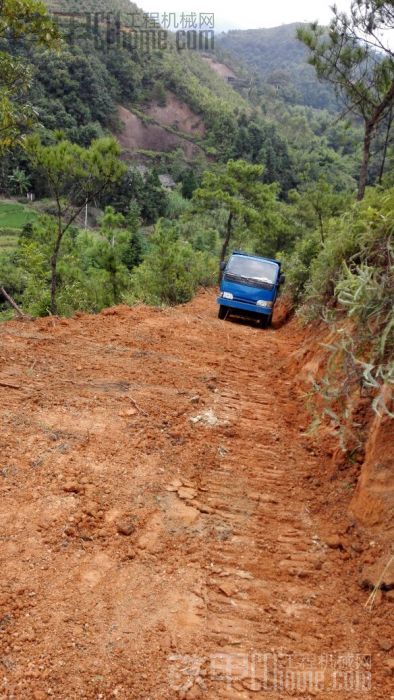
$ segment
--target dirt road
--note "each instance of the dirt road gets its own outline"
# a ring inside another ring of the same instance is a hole
[[[368,535],[354,528],[340,497],[324,478],[327,453],[305,432],[310,422],[293,380],[298,369],[292,354],[303,340],[295,321],[277,330],[258,330],[254,326],[217,321],[213,294],[201,294],[188,306],[165,310],[119,307],[96,316],[57,321],[49,319],[0,325],[1,460],[0,465],[0,698],[32,700],[55,698],[170,700],[177,698],[237,699],[256,698],[390,698],[390,602],[381,596],[371,614],[364,609],[367,593],[358,587],[358,568],[371,559]]]

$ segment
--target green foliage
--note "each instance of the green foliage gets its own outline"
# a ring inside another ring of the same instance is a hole
[[[177,219],[188,212],[191,208],[190,201],[184,197],[178,189],[176,189],[169,192],[167,196],[166,217],[170,219]]]
[[[9,52],[7,42],[0,52],[0,154],[6,150],[20,138],[22,132],[33,124],[36,119],[35,111],[30,103],[26,99],[31,79],[31,72],[28,65],[20,58]],[[0,39],[11,40],[14,44],[23,41],[37,44],[42,47],[55,45],[58,37],[57,29],[50,19],[45,5],[38,0],[2,0],[0,8]]]
[[[384,33],[392,31],[394,27],[393,3],[380,0],[352,0],[349,16],[342,12],[334,5],[332,9],[333,17],[328,31],[314,22],[306,29],[302,27],[298,29],[298,37],[310,50],[309,63],[314,67],[319,78],[332,84],[346,107],[346,113],[351,112],[361,118],[364,124],[363,157],[360,169],[358,199],[364,198],[368,174],[372,138],[376,133],[380,123],[392,110],[394,103],[394,55],[389,45],[384,38]]]
[[[215,260],[205,253],[194,250],[191,244],[179,239],[174,228],[163,223],[158,223],[150,242],[149,250],[144,261],[133,273],[131,283],[131,293],[124,298],[129,302],[141,301],[150,304],[167,304],[171,305],[186,302],[190,300],[200,285],[206,286],[213,283],[216,267]]]
[[[51,313],[57,313],[56,297],[58,282],[57,263],[63,238],[85,206],[91,201],[97,201],[107,188],[118,180],[125,171],[125,167],[119,160],[120,150],[118,144],[111,138],[106,138],[95,141],[90,147],[86,149],[62,139],[55,144],[47,146],[42,144],[38,136],[31,136],[27,143],[26,149],[36,171],[42,176],[50,191],[56,205],[57,232],[53,243],[50,261],[51,275]]]
[[[224,169],[217,172],[211,171],[206,172],[203,177],[201,187],[194,192],[193,201],[202,208],[214,210],[219,209],[226,213],[227,220],[223,238],[220,260],[224,260],[231,240],[235,241],[245,249],[254,252],[273,257],[278,250],[279,230],[282,224],[277,196],[278,188],[276,184],[267,185],[262,182],[263,167],[249,164],[244,161],[235,161],[229,160]]]
[[[104,202],[113,204],[117,210],[126,215],[129,210],[131,203],[135,203],[138,207],[139,213],[143,222],[148,225],[153,224],[162,216],[166,213],[168,204],[168,196],[166,191],[162,186],[159,179],[157,169],[154,167],[144,175],[136,169],[130,168],[124,172],[120,178],[108,188],[106,196],[104,198]]]
[[[327,401],[326,411],[338,425],[343,421],[342,410],[345,405],[348,419],[351,415],[354,388],[358,386],[370,397],[375,412],[389,411],[384,402],[383,385],[394,383],[393,353],[394,349],[394,253],[392,242],[394,227],[394,188],[386,191],[369,190],[364,201],[354,205],[350,211],[338,218],[331,220],[324,243],[318,242],[318,234],[299,242],[289,265],[290,286],[294,285],[297,294],[304,288],[304,303],[300,313],[305,318],[322,317],[331,326],[333,339],[328,347],[329,357],[326,376],[316,388]],[[307,282],[308,263],[310,277]]]
[[[365,202],[354,204],[351,209],[338,219],[332,219],[329,224],[325,241],[316,258],[312,261],[310,279],[306,287],[306,306],[315,313],[319,314],[327,302],[334,298],[335,287],[343,275],[343,263],[356,264],[363,262],[379,267],[383,265],[387,257],[390,237],[393,231],[394,191],[379,192],[371,189],[367,193]]]
[[[217,42],[219,48],[232,54],[245,62],[267,88],[271,86],[286,103],[305,105],[320,109],[325,108],[335,111],[337,106],[334,91],[317,80],[313,70],[307,63],[307,52],[300,42],[296,40],[296,31],[299,24],[289,24],[279,27],[264,29],[232,30],[223,35],[218,37]]]

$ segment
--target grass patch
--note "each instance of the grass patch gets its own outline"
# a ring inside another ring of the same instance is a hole
[[[10,235],[8,231],[4,236],[2,231],[0,229],[0,251],[4,252],[5,250],[9,250],[14,249],[16,245],[18,240],[18,234]]]
[[[35,212],[30,209],[26,206],[17,202],[0,201],[0,237],[2,231],[5,229],[10,229],[20,231],[26,223],[33,221],[36,216]],[[10,231],[6,231],[7,235]]]

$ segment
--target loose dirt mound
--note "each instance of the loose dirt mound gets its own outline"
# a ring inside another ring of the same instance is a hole
[[[48,320],[0,325],[1,458],[0,569],[0,698],[123,699],[226,698],[330,698],[354,700],[369,682],[369,655],[373,653],[371,699],[390,698],[392,658],[389,621],[390,591],[379,595],[372,614],[363,607],[368,594],[357,585],[363,565],[375,563],[384,553],[377,539],[372,543],[348,518],[342,491],[331,498],[332,485],[324,483],[327,453],[307,435],[308,420],[287,363],[303,338],[294,321],[278,330],[263,331],[247,324],[217,321],[213,294],[202,294],[189,305],[168,310],[119,307],[93,317],[81,315],[71,320]]]

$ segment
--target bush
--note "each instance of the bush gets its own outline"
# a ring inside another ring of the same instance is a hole
[[[382,385],[394,383],[394,365],[393,361],[394,339],[394,253],[392,235],[394,231],[394,188],[385,192],[371,189],[363,202],[355,204],[349,214],[331,221],[329,234],[323,246],[312,261],[310,278],[305,288],[304,303],[300,313],[309,317],[319,315],[328,320],[333,331],[333,339],[328,349],[327,373],[318,389],[324,396],[324,387],[328,388],[325,397],[350,417],[353,391],[361,388],[371,399],[373,409],[378,413],[389,410],[382,403]],[[333,408],[325,410],[341,424],[341,418],[333,413]]]
[[[162,223],[157,225],[156,230],[151,239],[149,252],[141,265],[132,273],[131,282],[131,292],[125,295],[125,299],[129,304],[139,301],[155,305],[167,304],[172,305],[189,301],[200,285],[208,286],[214,282],[217,264],[215,259],[206,253],[194,250],[190,243],[180,240],[172,227]]]
[[[329,223],[327,236],[316,256],[312,258],[310,265],[310,277],[305,286],[305,292],[304,299],[307,307],[317,316],[328,303],[334,303],[336,299],[335,290],[337,283],[343,278],[344,270],[343,263],[349,264],[353,270],[356,266],[365,263],[378,268],[384,268],[387,264],[389,254],[390,238],[394,230],[394,188],[385,192],[370,189],[365,199],[353,205],[349,212],[338,218],[332,219]]]

